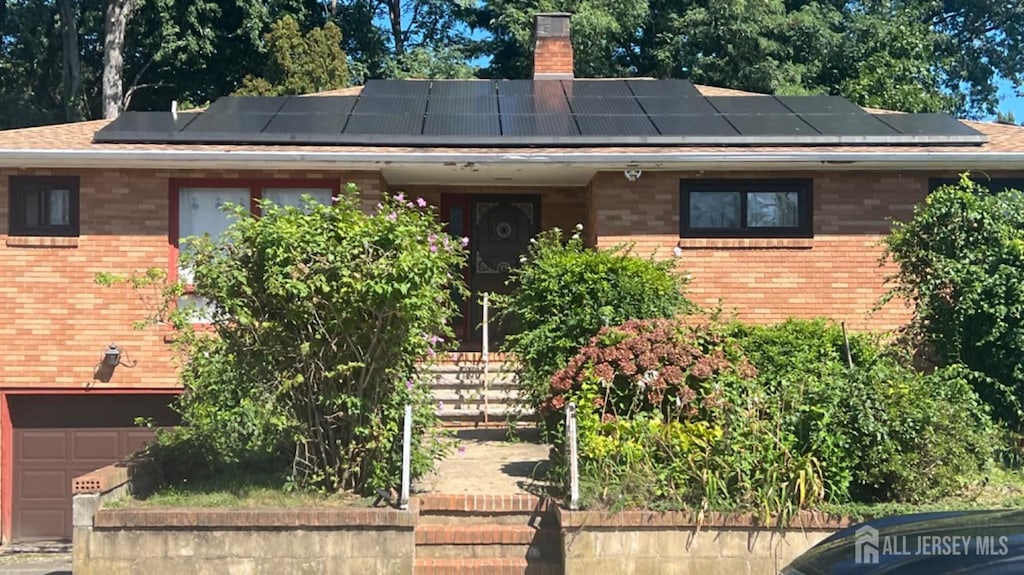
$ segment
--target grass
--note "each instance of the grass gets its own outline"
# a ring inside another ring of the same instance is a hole
[[[928,503],[828,504],[821,507],[821,511],[847,516],[855,520],[861,520],[906,514],[947,511],[1009,509],[1024,507],[1024,471],[998,466],[991,470],[983,482],[966,488],[962,493]]]
[[[281,507],[320,507],[324,506],[347,507],[369,507],[374,499],[350,494],[328,494],[297,490],[287,490],[278,476],[237,475],[232,477],[223,477],[195,483],[165,487],[141,497],[127,498],[107,503],[106,508],[145,507],[192,507],[215,508]]]

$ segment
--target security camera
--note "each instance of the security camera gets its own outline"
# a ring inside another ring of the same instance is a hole
[[[627,180],[631,182],[638,180],[642,174],[642,170],[634,168],[624,169],[624,175]]]

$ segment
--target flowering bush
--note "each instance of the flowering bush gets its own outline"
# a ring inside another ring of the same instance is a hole
[[[451,338],[449,322],[455,311],[450,295],[452,287],[463,289],[458,271],[466,261],[462,244],[446,235],[424,201],[399,195],[383,199],[372,215],[361,212],[356,189],[352,186],[329,207],[308,200],[303,207],[279,207],[265,201],[261,217],[251,217],[247,206],[228,207],[236,220],[219,240],[196,238],[182,254],[182,264],[193,271],[194,294],[211,304],[203,311],[212,321],[212,330],[192,331],[189,309],[178,309],[172,319],[181,332],[184,392],[178,406],[188,427],[179,432],[181,439],[210,448],[206,461],[233,461],[253,451],[290,454],[290,481],[297,486],[333,492],[341,490],[364,492],[398,483],[403,405],[414,404],[414,476],[428,470],[440,448],[427,431],[439,422],[428,388],[415,377],[415,364],[431,359]]]
[[[630,320],[619,326],[603,328],[566,366],[551,378],[551,395],[541,407],[544,414],[564,409],[567,393],[589,382],[598,383],[603,392],[594,402],[604,421],[650,412],[661,414],[666,421],[688,420],[707,410],[720,407],[723,400],[722,390],[714,385],[715,376],[734,369],[739,377],[748,378],[755,376],[757,371],[742,357],[729,358],[719,339],[711,333],[686,328],[675,320],[658,319],[654,320]]]
[[[542,233],[533,241],[520,267],[513,271],[510,282],[517,287],[510,297],[500,298],[497,302],[503,313],[513,317],[518,330],[506,338],[504,348],[517,363],[520,383],[530,407],[539,407],[546,397],[551,376],[565,365],[580,348],[604,326],[615,325],[630,319],[671,318],[688,311],[692,306],[682,293],[687,281],[674,271],[675,261],[657,261],[632,255],[628,248],[587,249],[582,241],[582,226],[577,226],[576,232],[564,241],[561,231],[556,229]]]

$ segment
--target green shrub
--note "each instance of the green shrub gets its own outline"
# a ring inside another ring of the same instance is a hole
[[[450,289],[462,286],[456,273],[466,258],[460,242],[450,240],[424,202],[413,203],[400,194],[384,200],[372,216],[361,211],[357,192],[352,186],[329,207],[307,200],[302,209],[264,204],[261,217],[251,217],[248,206],[229,206],[235,221],[217,242],[208,237],[191,239],[181,257],[182,265],[193,271],[195,295],[213,303],[205,312],[212,320],[212,330],[192,331],[190,309],[177,309],[171,319],[180,331],[178,342],[183,354],[182,380],[185,390],[177,404],[186,426],[161,442],[164,452],[181,457],[191,469],[171,462],[160,469],[166,479],[246,467],[247,463],[266,461],[294,486],[330,492],[349,490],[364,493],[397,484],[401,469],[401,433],[404,404],[414,404],[413,477],[427,471],[442,448],[431,429],[440,424],[428,387],[414,377],[416,362],[429,360],[450,336],[448,323],[454,312]]]
[[[896,224],[891,235],[886,238],[886,254],[900,267],[892,279],[894,286],[888,296],[906,299],[913,305],[914,315],[909,331],[918,340],[935,350],[940,365],[962,364],[988,377],[975,379],[978,391],[995,409],[998,417],[1017,428],[1021,427],[1024,396],[1024,289],[1024,193],[1013,191],[992,194],[964,176],[959,185],[943,187],[929,195],[926,202],[916,207],[914,218],[909,222]]]
[[[944,368],[930,375],[923,375],[884,362],[871,367],[855,370],[846,389],[845,406],[835,431],[848,437],[851,459],[855,461],[849,499],[859,502],[924,502],[959,491],[992,462],[1000,439],[990,416],[990,410],[969,383],[970,374],[960,367]]]
[[[596,250],[584,248],[579,229],[568,241],[563,241],[560,230],[550,230],[539,235],[531,246],[520,267],[513,272],[510,280],[516,287],[513,295],[497,301],[504,315],[514,317],[519,331],[507,337],[504,347],[518,364],[521,385],[531,406],[537,407],[546,397],[551,376],[567,362],[602,326],[618,324],[630,319],[671,318],[690,309],[690,305],[683,295],[685,280],[673,272],[674,261],[659,262],[633,256],[626,247]]]
[[[848,368],[841,328],[821,320],[792,320],[773,326],[690,326],[672,320],[647,320],[602,329],[552,380],[543,411],[558,421],[569,401],[577,404],[582,494],[587,504],[606,506],[651,506],[757,510],[765,517],[785,515],[827,502],[919,501],[954,493],[988,466],[998,439],[987,410],[969,384],[970,372],[946,369],[926,377],[901,364],[888,349],[865,335],[850,335],[850,349],[857,368]],[[556,472],[564,473],[564,460],[556,460]],[[558,457],[563,448],[555,435]]]

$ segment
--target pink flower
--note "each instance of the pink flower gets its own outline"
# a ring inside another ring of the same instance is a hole
[[[436,245],[432,244],[431,243],[429,250],[430,248],[430,252],[435,253],[437,252],[438,248]]]
[[[412,390],[413,388],[413,381],[410,379],[406,381],[406,386],[407,390]]]
[[[426,200],[421,197],[416,199],[416,204],[421,208],[423,208],[427,206],[427,204]]]
[[[390,221],[396,221],[397,217],[397,213],[393,212],[387,216],[387,219]]]
[[[461,243],[463,247],[465,247],[469,245],[470,240],[468,237],[464,237],[461,239]]]
[[[400,192],[395,196],[396,201],[402,202],[406,200],[405,199],[404,193]]]

